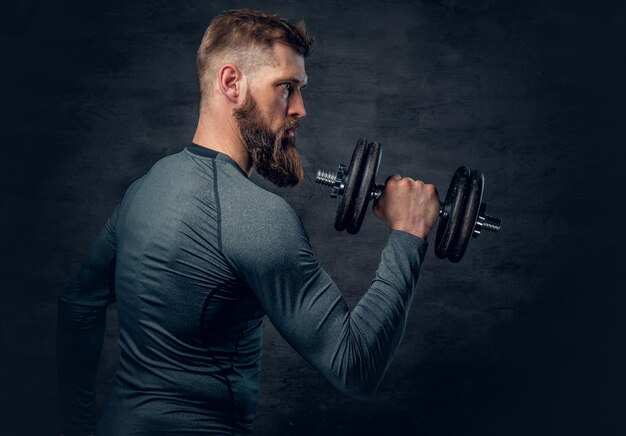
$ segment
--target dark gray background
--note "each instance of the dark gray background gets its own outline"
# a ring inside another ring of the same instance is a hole
[[[623,8],[592,2],[418,1],[216,2],[204,1],[25,1],[5,11],[1,31],[2,59],[2,286],[0,329],[0,361],[2,392],[0,434],[56,434],[58,422],[54,351],[57,298],[78,269],[93,238],[131,181],[143,174],[157,159],[180,150],[192,137],[197,119],[196,48],[207,24],[221,10],[247,5],[307,22],[319,45],[307,64],[310,85],[304,96],[308,114],[299,131],[299,143],[308,176],[299,188],[279,191],[301,215],[320,261],[354,305],[371,280],[388,231],[370,215],[357,237],[336,233],[332,228],[336,204],[313,181],[315,168],[347,163],[358,136],[368,136],[385,144],[380,179],[394,171],[435,183],[443,197],[452,172],[460,163],[483,170],[487,177],[486,202],[505,221],[501,233],[474,241],[461,265],[441,261],[429,250],[401,347],[376,395],[364,403],[341,396],[285,344],[268,322],[265,327],[266,341],[256,435],[503,434],[514,435],[623,434],[624,380],[624,218],[622,172],[624,73]],[[115,309],[111,309],[99,380],[99,403],[104,400],[117,360]]]

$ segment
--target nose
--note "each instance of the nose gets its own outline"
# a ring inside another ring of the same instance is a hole
[[[299,118],[303,118],[306,116],[306,112],[302,95],[299,90],[297,92],[293,92],[290,96],[289,100],[288,115],[294,117]]]

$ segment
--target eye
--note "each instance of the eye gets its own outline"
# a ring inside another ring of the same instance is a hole
[[[284,83],[281,83],[280,86],[284,88],[288,93],[291,92],[292,88],[292,83],[288,82]]]

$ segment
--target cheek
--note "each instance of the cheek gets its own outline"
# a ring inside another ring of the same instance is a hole
[[[283,116],[286,116],[288,104],[288,99],[286,98],[281,98],[277,100],[273,106],[273,110],[275,114]]]
[[[282,127],[285,122],[286,117],[287,113],[287,106],[285,102],[280,102],[273,106],[270,110],[270,117],[273,129],[278,129]]]

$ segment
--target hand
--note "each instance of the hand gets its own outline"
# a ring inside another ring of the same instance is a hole
[[[415,235],[425,240],[438,219],[440,206],[438,194],[434,185],[425,184],[421,181],[415,181],[407,177],[403,178],[399,175],[393,175],[387,179],[384,190],[380,198],[374,203],[373,210],[374,214],[388,225],[391,229],[404,231]]]

